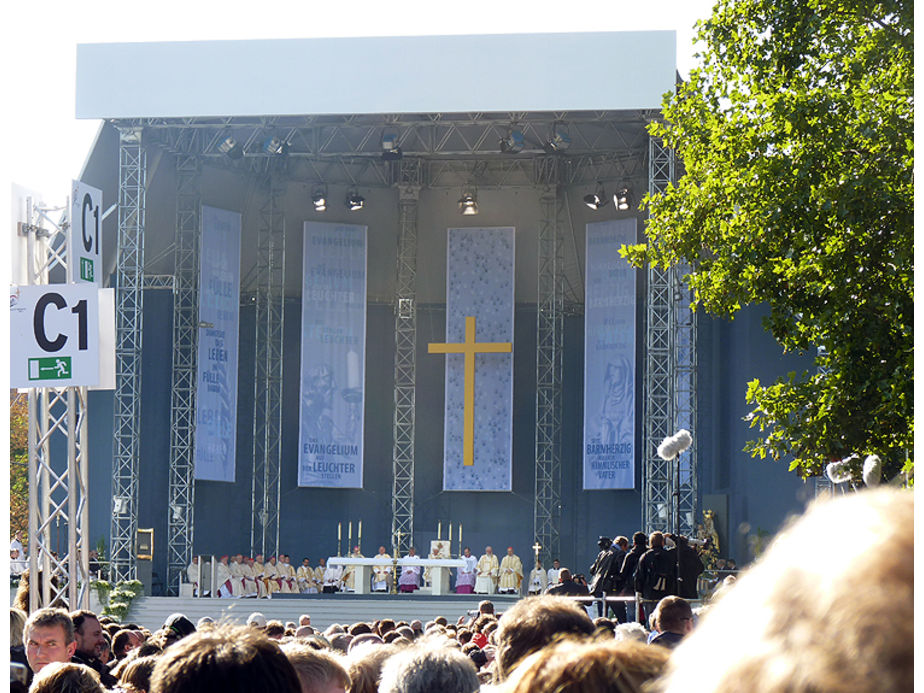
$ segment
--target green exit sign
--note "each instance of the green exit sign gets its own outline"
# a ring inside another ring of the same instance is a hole
[[[86,281],[93,282],[94,280],[94,260],[87,258],[80,258],[80,278]]]
[[[28,380],[66,380],[72,378],[71,357],[67,356],[60,357],[48,357],[32,358],[28,359]]]

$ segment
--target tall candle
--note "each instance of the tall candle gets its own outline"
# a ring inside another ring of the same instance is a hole
[[[450,552],[451,550],[451,545],[452,541],[453,531],[452,523],[450,521],[449,528],[449,534],[448,539],[450,546]]]
[[[358,527],[358,534],[357,543],[360,547],[361,549],[362,529],[362,520],[359,520]]]
[[[459,527],[459,542],[460,554],[461,556],[463,546],[462,541],[462,522],[460,522]]]
[[[441,521],[439,521],[438,524],[438,535],[437,539],[440,540],[441,538]]]

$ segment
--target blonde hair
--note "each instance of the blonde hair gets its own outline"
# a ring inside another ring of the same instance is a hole
[[[731,589],[709,609],[695,629],[674,652],[662,690],[689,693],[720,691],[724,693],[807,693],[817,691],[849,691],[859,693],[913,689],[914,657],[913,587],[914,577],[913,494],[908,491],[891,489],[863,490],[831,501],[815,501],[802,518],[782,531],[756,565],[742,575]]]
[[[51,662],[43,667],[36,675],[30,688],[30,693],[106,693],[96,671],[84,665],[66,662]]]

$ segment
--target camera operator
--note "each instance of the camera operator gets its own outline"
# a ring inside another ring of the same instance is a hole
[[[676,594],[685,599],[698,599],[697,580],[699,576],[705,569],[698,551],[690,545],[694,543],[702,545],[697,539],[689,539],[683,535],[669,534],[667,535],[675,544],[676,559],[679,563],[677,570],[678,583]]]
[[[613,545],[609,537],[601,536],[598,539],[599,552],[594,562],[590,567],[592,578],[588,589],[594,597],[605,597],[615,595],[617,591],[616,581],[618,576],[617,556],[619,552]],[[597,602],[597,616],[601,617],[607,614],[606,603],[602,600]],[[625,615],[623,612],[623,619],[619,622],[624,622]]]

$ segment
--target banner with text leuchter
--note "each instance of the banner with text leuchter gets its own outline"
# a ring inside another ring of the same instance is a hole
[[[584,385],[583,489],[590,490],[634,488],[635,402],[635,346],[636,272],[619,253],[620,246],[636,242],[636,219],[626,219],[586,224],[585,352]]]
[[[512,351],[502,353],[475,353],[472,372],[467,375],[474,379],[472,459],[468,466],[464,461],[466,359],[462,353],[433,354],[428,358],[445,358],[445,374],[444,465],[443,490],[510,491],[512,486],[513,358]],[[514,274],[515,240],[514,227],[498,228],[456,228],[448,230],[447,257],[447,298],[446,343],[460,345],[467,341],[467,318],[474,318],[471,339],[477,352],[484,343],[512,344],[514,323]]]
[[[366,312],[366,271],[367,251],[365,226],[307,222],[304,226],[302,302],[301,311],[301,339],[298,486],[363,488],[363,443]]]
[[[201,212],[199,310],[200,326],[198,340],[194,479],[231,482],[235,481],[240,278],[241,214],[203,205]]]

